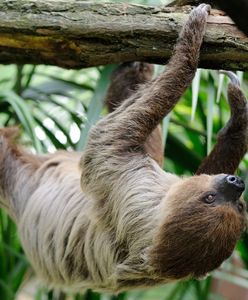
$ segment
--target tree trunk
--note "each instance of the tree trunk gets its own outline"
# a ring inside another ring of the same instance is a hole
[[[49,64],[67,68],[80,68],[134,60],[143,60],[158,63],[165,63],[170,56],[172,49],[182,25],[186,19],[191,8],[187,7],[178,8],[172,7],[149,7],[125,4],[111,4],[103,3],[99,4],[73,0],[59,0],[55,1],[43,0],[38,1],[32,0],[0,0],[0,63],[18,63]],[[248,70],[248,39],[235,26],[231,20],[220,11],[212,10],[208,23],[207,30],[201,54],[200,67],[214,69]]]

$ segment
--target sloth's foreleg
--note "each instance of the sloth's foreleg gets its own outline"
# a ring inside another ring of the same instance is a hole
[[[217,142],[210,154],[202,162],[196,173],[199,174],[205,173],[206,174],[216,174],[220,173],[233,174],[236,170],[240,162],[247,151],[248,139],[248,107],[246,99],[240,88],[238,79],[234,73],[222,71],[230,77],[231,81],[228,87],[228,100],[231,110],[231,115],[229,120],[223,129],[218,133]]]
[[[98,200],[99,205],[109,205],[108,199],[115,187],[119,186],[126,186],[124,182],[120,183],[119,180],[124,180],[124,174],[126,181],[137,175],[139,170],[152,170],[151,163],[146,158],[145,143],[148,137],[166,115],[171,111],[193,79],[198,63],[200,49],[205,31],[208,14],[210,9],[209,5],[202,4],[192,11],[188,19],[181,32],[172,57],[169,62],[165,71],[154,80],[140,87],[137,92],[133,94],[125,101],[113,112],[99,122],[92,129],[90,133],[85,151],[81,161],[82,173],[81,180],[81,184],[84,191]]]
[[[174,53],[167,66],[165,72],[152,81],[142,87],[118,108],[112,113],[102,120],[91,130],[84,158],[82,162],[88,162],[92,160],[97,151],[95,151],[96,147],[106,150],[112,149],[115,155],[120,154],[134,152],[142,152],[144,149],[144,144],[150,134],[164,117],[171,111],[193,79],[198,63],[199,54],[201,45],[205,31],[207,18],[210,6],[203,4],[193,10],[190,15],[188,20],[182,30],[175,48]]]

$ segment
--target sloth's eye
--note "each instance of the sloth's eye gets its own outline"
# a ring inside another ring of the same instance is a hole
[[[214,202],[215,200],[215,196],[217,195],[213,194],[209,194],[205,196],[203,200],[204,200],[205,203],[210,204]]]

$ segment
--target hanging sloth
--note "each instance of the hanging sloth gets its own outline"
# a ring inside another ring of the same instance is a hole
[[[224,260],[230,256],[245,226],[245,203],[240,197],[244,189],[244,183],[240,178],[233,175],[247,149],[248,116],[246,99],[240,90],[237,78],[231,73],[227,73],[231,78],[228,91],[228,98],[231,110],[230,120],[220,132],[215,147],[199,168],[195,176],[182,178],[162,170],[160,166],[163,156],[159,123],[171,111],[193,79],[197,67],[200,48],[205,30],[207,17],[210,10],[209,5],[202,4],[192,11],[181,32],[173,54],[164,73],[152,80],[153,67],[146,63],[125,63],[114,72],[107,97],[107,105],[112,112],[96,124],[90,133],[84,153],[61,151],[43,156],[29,154],[13,143],[14,129],[0,129],[1,152],[0,163],[1,205],[5,208],[16,223],[24,250],[38,276],[49,286],[62,288],[67,287],[79,292],[89,288],[94,290],[114,293],[132,288],[152,286],[180,279],[198,278],[218,267]]]

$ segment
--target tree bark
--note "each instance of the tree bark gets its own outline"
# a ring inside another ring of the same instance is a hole
[[[37,1],[33,0],[0,0],[0,63],[16,63],[49,64],[67,68],[78,68],[102,65],[112,63],[143,60],[156,63],[166,63],[171,54],[179,32],[189,13],[191,7],[147,7],[138,5],[101,3],[99,4],[73,0],[58,0],[54,1],[44,0]],[[207,30],[201,52],[200,67],[205,68],[217,69],[248,70],[248,38],[237,29],[232,21],[220,11],[212,10],[208,21]]]
[[[211,6],[222,10],[226,12],[231,18],[235,23],[238,28],[242,31],[248,36],[248,0],[195,0],[175,0],[170,3],[170,7],[175,5],[179,6],[190,5],[196,6],[200,3],[207,3],[211,4]]]

